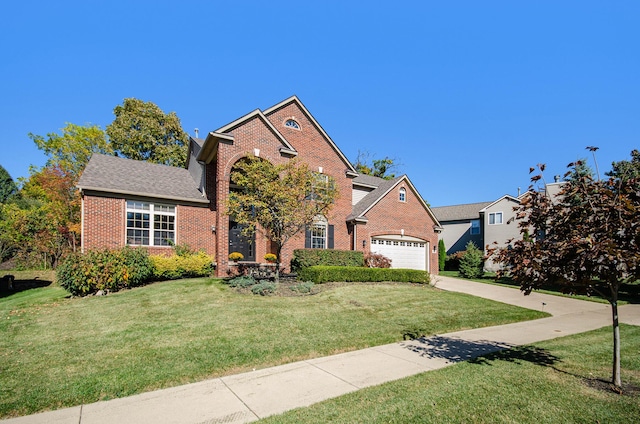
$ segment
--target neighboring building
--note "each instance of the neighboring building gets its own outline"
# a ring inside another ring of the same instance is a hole
[[[437,273],[438,220],[405,174],[390,181],[358,174],[344,155],[295,95],[265,110],[256,110],[208,134],[205,139],[191,138],[187,166],[183,169],[97,154],[91,158],[78,184],[82,194],[82,250],[122,247],[126,245],[144,247],[153,253],[171,252],[171,244],[186,244],[195,249],[203,249],[216,257],[216,275],[223,276],[233,271],[236,264],[228,261],[229,252],[236,251],[243,253],[246,262],[260,263],[265,254],[273,252],[273,245],[258,234],[250,240],[242,236],[240,227],[224,213],[226,200],[233,187],[230,183],[230,176],[235,164],[244,158],[253,155],[277,164],[297,158],[316,172],[332,176],[340,193],[329,215],[318,218],[311,228],[290,241],[282,251],[282,263],[287,269],[294,249],[305,248],[360,250],[364,252],[380,252],[393,259],[392,266],[422,269]]]
[[[465,250],[467,245],[470,240],[487,254],[487,245],[494,246],[494,241],[499,247],[506,246],[509,239],[520,237],[520,230],[515,220],[515,213],[513,209],[521,203],[519,199],[508,194],[495,201],[432,208],[433,212],[444,229],[439,236],[444,242],[448,255]],[[485,262],[485,269],[492,271],[497,269],[498,265],[489,260]]]

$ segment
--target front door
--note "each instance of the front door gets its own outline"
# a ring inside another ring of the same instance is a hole
[[[242,235],[243,226],[233,221],[230,221],[229,228],[229,253],[238,252],[242,254],[244,258],[243,261],[255,261],[255,235],[248,237]]]

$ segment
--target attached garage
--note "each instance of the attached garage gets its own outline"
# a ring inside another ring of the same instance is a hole
[[[392,260],[391,268],[399,268],[423,270],[428,271],[428,257],[429,247],[426,241],[411,237],[402,237],[400,238],[396,235],[372,237],[371,241],[371,252],[381,254]]]

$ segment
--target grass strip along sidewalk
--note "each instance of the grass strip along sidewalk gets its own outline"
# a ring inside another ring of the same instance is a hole
[[[213,279],[194,279],[160,283],[106,296],[69,299],[63,290],[54,286],[27,290],[0,298],[0,416],[5,417],[25,415],[44,410],[89,403],[249,370],[395,342],[410,331],[428,335],[539,318],[546,314],[456,293],[446,292],[423,285],[401,284],[327,284],[316,295],[293,297],[265,297],[242,294]]]
[[[291,423],[469,423],[626,423],[637,422],[640,412],[640,327],[622,325],[622,374],[625,385],[623,395],[615,394],[609,387],[611,368],[611,331],[609,327],[593,331],[502,351],[435,371],[431,371],[378,386],[364,389],[346,395],[265,419],[259,422],[284,424]]]

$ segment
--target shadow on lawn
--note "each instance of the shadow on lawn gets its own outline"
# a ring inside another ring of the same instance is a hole
[[[42,280],[38,278],[30,279],[16,279],[11,281],[11,286],[9,286],[9,281],[6,277],[8,276],[3,276],[2,281],[0,285],[0,298],[4,298],[16,293],[36,288],[49,287],[52,283],[52,281],[46,280]]]
[[[422,357],[444,359],[450,362],[457,362],[468,361],[473,364],[490,365],[495,361],[519,362],[524,361],[543,366],[553,366],[561,360],[545,349],[528,346],[515,346],[505,343],[484,340],[478,341],[469,341],[455,338],[440,336],[434,336],[428,338],[424,337],[402,343],[406,349],[416,352]]]

